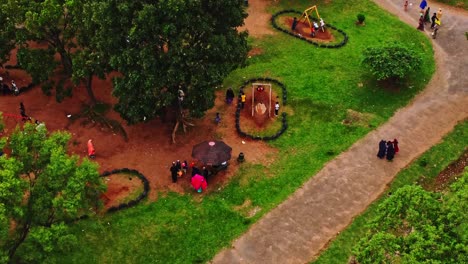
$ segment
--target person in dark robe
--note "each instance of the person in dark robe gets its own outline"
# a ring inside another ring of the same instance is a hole
[[[20,108],[19,106],[20,112],[20,114],[23,120],[27,120],[28,118],[28,117],[25,112],[25,108],[23,102],[20,102]]]
[[[386,145],[386,141],[382,139],[379,143],[379,149],[377,155],[380,159],[383,159],[385,156],[387,148]]]
[[[417,29],[423,31],[424,31],[424,18],[423,14],[421,14],[419,20]]]
[[[431,22],[430,11],[430,7],[428,7],[425,12],[424,18],[424,22],[427,23]]]
[[[176,183],[177,181],[177,174],[178,170],[175,162],[172,162],[172,165],[170,169],[172,180],[173,183]]]
[[[295,31],[296,27],[297,27],[298,21],[296,17],[294,17],[292,24],[292,28],[291,26],[292,31]]]
[[[394,160],[393,159],[395,155],[395,151],[392,141],[388,141],[387,144],[387,152],[386,157],[388,161]]]
[[[437,17],[437,13],[434,12],[432,17],[431,18],[431,29],[432,29],[434,28]]]
[[[230,104],[232,103],[235,96],[233,89],[230,86],[226,92],[226,101],[229,105]]]
[[[196,175],[197,174],[202,175],[202,174],[199,168],[194,166],[192,167],[192,171],[191,175],[192,177]]]
[[[206,180],[209,175],[209,172],[207,168],[204,166],[202,170],[202,176],[206,177],[205,178]]]
[[[399,152],[399,148],[397,139],[395,138],[393,142],[393,146],[395,151],[395,154]]]

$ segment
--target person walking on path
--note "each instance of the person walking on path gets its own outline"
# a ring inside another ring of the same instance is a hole
[[[386,141],[382,139],[379,143],[379,149],[377,155],[380,159],[383,159],[385,156],[387,150]]]
[[[424,17],[424,22],[427,23],[431,22],[430,11],[430,7],[428,7],[425,12]]]
[[[418,24],[419,22],[417,29],[421,31],[424,31],[424,18],[422,13],[421,12],[419,20]]]
[[[423,12],[427,5],[427,1],[426,0],[422,0],[419,6],[421,8],[421,12]]]
[[[431,24],[431,29],[433,29],[434,28],[437,17],[437,13],[434,12],[432,17],[431,18],[432,23]]]
[[[440,7],[437,13],[437,18],[439,21],[439,27],[441,23],[442,14],[442,10]]]
[[[404,3],[404,11],[407,11],[408,5],[408,0],[405,0]]]
[[[172,181],[174,183],[178,182],[177,181],[177,174],[178,170],[175,162],[172,162],[172,165],[170,169]]]
[[[397,139],[395,138],[392,143],[393,143],[393,145],[395,153],[396,155],[399,151],[399,148]]]
[[[280,106],[279,102],[276,102],[275,105],[275,116],[278,116],[279,112]]]
[[[92,159],[94,159],[96,154],[95,149],[93,143],[91,139],[89,139],[87,145],[88,153],[88,157]]]
[[[387,144],[387,152],[386,157],[388,161],[392,161],[395,155],[395,151],[392,141],[388,141]]]
[[[433,32],[431,34],[434,40],[435,38],[436,40],[437,33],[439,29],[440,25],[440,21],[437,17],[435,20],[434,28],[433,26]]]
[[[226,102],[227,104],[231,104],[235,96],[234,92],[232,88],[233,87],[229,87],[227,91],[226,92]]]

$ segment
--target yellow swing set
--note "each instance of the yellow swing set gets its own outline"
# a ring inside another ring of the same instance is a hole
[[[320,19],[320,16],[317,8],[315,4],[314,6],[307,8],[302,14],[300,19],[299,20],[300,23],[302,20],[306,20],[308,23],[311,30],[311,34],[314,34],[313,28],[314,28],[313,24],[310,18],[311,14],[312,16],[313,11],[315,11],[318,19]]]

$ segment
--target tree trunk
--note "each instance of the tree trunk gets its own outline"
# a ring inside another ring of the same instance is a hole
[[[70,57],[65,50],[65,48],[59,42],[59,44],[57,47],[57,51],[60,55],[61,62],[64,69],[65,74],[69,77],[71,76],[73,72],[72,65],[72,61]]]
[[[24,241],[29,233],[30,227],[29,223],[24,226],[22,233],[20,237],[9,251],[8,254],[9,258],[9,262],[11,263],[13,262],[13,258],[15,255],[18,248]]]
[[[96,104],[96,100],[92,87],[93,74],[90,74],[87,79],[86,87],[87,91],[88,94],[91,101],[90,105],[93,106]]]

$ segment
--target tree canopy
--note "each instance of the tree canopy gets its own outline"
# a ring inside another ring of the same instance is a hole
[[[112,35],[111,41],[102,42],[110,53],[112,67],[123,75],[114,79],[114,95],[120,99],[115,109],[130,123],[142,122],[145,118],[150,119],[162,113],[165,107],[174,106],[179,95],[178,91],[183,89],[185,96],[182,103],[183,108],[189,109],[193,115],[200,116],[214,104],[214,95],[215,87],[220,84],[228,73],[245,62],[247,51],[246,33],[239,33],[236,28],[242,25],[246,14],[239,0],[200,0],[150,1],[123,1],[109,0],[99,5],[97,14],[100,24],[98,33],[101,37]]]
[[[25,124],[24,129],[18,129],[7,138],[3,137],[0,141],[0,149],[5,150],[6,154],[0,156],[0,263],[7,262],[41,262],[53,249],[70,250],[76,241],[75,237],[67,232],[67,222],[73,220],[84,214],[95,211],[99,206],[99,196],[105,189],[97,169],[97,165],[87,159],[80,160],[78,156],[68,156],[67,151],[67,145],[70,138],[69,134],[60,131],[49,135],[44,125]]]
[[[364,50],[363,57],[364,55],[363,63],[369,67],[372,74],[377,77],[377,80],[391,80],[402,79],[412,72],[420,68],[422,61],[418,54],[409,48],[398,44],[392,44],[387,46],[377,47],[370,47]]]
[[[54,54],[59,53],[61,69],[77,84],[85,79],[90,97],[94,101],[91,86],[93,75],[102,78],[114,70],[120,73],[113,81],[114,89],[113,94],[119,99],[115,108],[130,124],[153,118],[161,114],[166,107],[177,105],[178,90],[183,90],[185,94],[182,107],[189,110],[194,116],[200,116],[214,104],[214,91],[230,71],[244,64],[248,50],[246,33],[237,30],[247,16],[241,0],[173,0],[169,1],[97,0],[73,1],[69,0],[19,1],[7,0],[0,8],[2,14],[0,28],[0,46],[2,51],[0,59],[4,62],[15,45],[19,48],[18,63],[32,75],[34,82],[39,83],[49,78],[59,64],[54,61]],[[31,48],[30,42],[46,44],[46,48]]]
[[[468,170],[465,170],[463,177],[452,185],[450,193],[443,195],[426,191],[419,186],[406,186],[399,189],[382,203],[374,220],[370,223],[371,231],[367,236],[363,237],[354,250],[358,263],[464,263],[468,263],[468,207],[466,202],[468,198]]]

